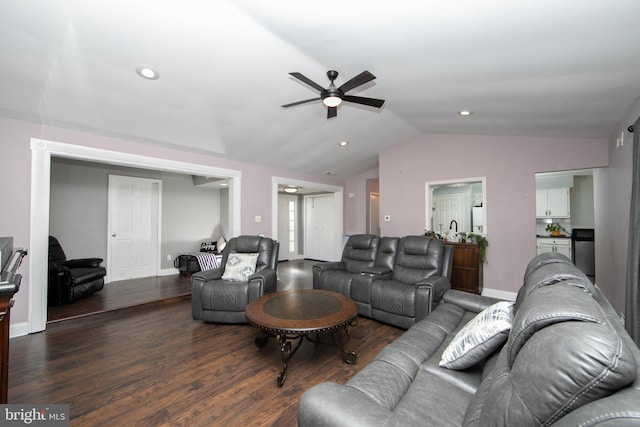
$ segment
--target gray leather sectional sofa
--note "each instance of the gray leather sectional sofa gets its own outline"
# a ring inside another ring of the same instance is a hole
[[[443,295],[451,286],[450,281],[453,256],[453,247],[443,245],[443,241],[424,236],[384,237],[368,234],[350,236],[343,251],[341,261],[316,264],[313,268],[313,289],[321,289],[342,293],[355,301],[360,315],[371,318],[406,329],[429,314],[438,303]]]
[[[513,306],[511,330],[504,331],[506,342],[465,369],[449,369],[439,366],[443,353],[458,332],[480,312],[495,303],[494,299],[454,290],[447,291],[433,312],[387,346],[367,365],[344,384],[325,382],[310,388],[300,399],[298,415],[300,427],[321,426],[594,426],[640,426],[640,351],[625,331],[616,313],[604,296],[567,258],[557,254],[543,254],[533,259],[526,269],[524,283]]]

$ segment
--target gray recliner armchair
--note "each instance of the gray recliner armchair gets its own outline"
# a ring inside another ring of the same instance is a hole
[[[228,241],[224,250],[219,269],[202,271],[193,274],[191,278],[192,288],[192,316],[194,320],[202,320],[206,322],[229,323],[246,323],[245,310],[248,304],[266,294],[275,292],[277,288],[277,267],[279,246],[278,242],[267,237],[255,236],[239,236]],[[246,271],[245,279],[232,278],[228,277],[237,266],[238,258],[233,254],[252,254],[248,258],[256,257],[255,264],[255,272]]]

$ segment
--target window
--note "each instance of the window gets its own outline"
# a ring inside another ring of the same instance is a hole
[[[289,253],[295,253],[296,247],[295,243],[296,227],[296,202],[291,199],[288,203],[288,237]]]

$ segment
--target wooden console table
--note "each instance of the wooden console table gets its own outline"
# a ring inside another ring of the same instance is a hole
[[[445,243],[454,248],[453,255],[453,261],[451,279],[452,290],[453,289],[479,294],[481,294],[483,287],[483,264],[480,258],[479,248],[477,244],[469,243]]]

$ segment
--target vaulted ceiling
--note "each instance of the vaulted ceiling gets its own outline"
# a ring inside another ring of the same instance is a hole
[[[640,95],[640,1],[634,0],[438,0],[378,2],[366,1],[146,0],[0,0],[0,115],[45,124],[210,153],[227,158],[319,175],[329,173],[347,177],[377,166],[377,153],[421,133],[446,133],[601,138],[608,138]],[[338,70],[337,86],[366,69],[378,77],[349,94],[386,99],[382,110],[343,102],[335,118],[327,119],[326,108],[319,102],[284,109],[280,105],[317,96],[317,92],[287,74],[298,71],[326,88],[327,70]],[[152,66],[160,75],[157,80],[144,80],[135,71],[142,65]],[[463,118],[458,111],[471,109],[472,115]]]

